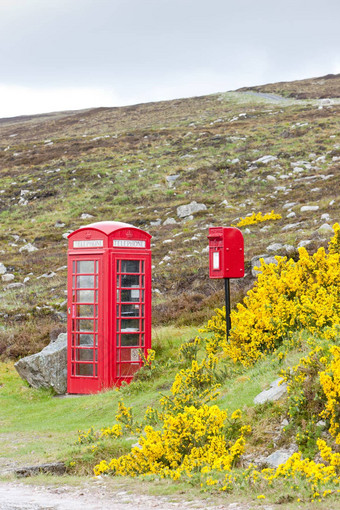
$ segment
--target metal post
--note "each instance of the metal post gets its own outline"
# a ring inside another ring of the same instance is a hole
[[[226,318],[226,338],[228,342],[229,333],[231,328],[230,313],[230,281],[229,277],[224,279],[225,283],[225,298]]]

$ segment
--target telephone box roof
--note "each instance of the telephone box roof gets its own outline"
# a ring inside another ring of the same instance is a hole
[[[75,233],[85,229],[92,229],[97,230],[104,233],[104,234],[109,235],[114,232],[126,228],[130,228],[143,231],[137,227],[134,226],[123,222],[105,221],[102,222],[98,222],[86,225],[78,229],[71,233],[68,237],[70,237],[75,234]],[[151,235],[144,231],[143,232],[151,237]]]

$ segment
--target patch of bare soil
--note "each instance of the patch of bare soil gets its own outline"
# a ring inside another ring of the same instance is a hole
[[[173,510],[184,507],[190,509],[223,510],[247,510],[251,508],[248,504],[228,503],[216,506],[204,501],[195,500],[191,501],[170,501],[167,497],[131,494],[123,490],[113,492],[107,489],[104,484],[97,487],[89,486],[75,489],[71,487],[50,487],[32,486],[16,483],[0,483],[0,510],[106,510],[110,508],[117,510],[148,510],[152,509]]]

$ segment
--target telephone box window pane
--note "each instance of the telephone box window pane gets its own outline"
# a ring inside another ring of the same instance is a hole
[[[89,290],[81,290],[76,292],[76,301],[79,303],[94,303],[95,301],[95,291]]]
[[[122,319],[121,322],[121,331],[130,332],[138,332],[139,330],[139,320],[137,319]]]
[[[77,261],[77,273],[94,273],[95,271],[95,262],[93,261]]]
[[[120,300],[120,292],[121,291],[117,290],[117,302],[121,301]]]
[[[122,260],[121,263],[121,272],[124,273],[139,273],[139,267],[140,261],[132,260]]]
[[[130,346],[139,346],[139,334],[122,334],[121,337],[121,345],[129,347]]]
[[[120,277],[118,274],[117,279],[117,285],[115,286],[120,287]]]
[[[117,274],[119,271],[119,266],[120,262],[121,261],[117,260],[116,266]]]
[[[92,305],[78,305],[77,308],[77,316],[80,317],[94,317],[94,306]]]
[[[121,316],[124,317],[138,317],[140,313],[139,305],[130,304],[128,305],[123,305],[125,304],[121,305]]]
[[[140,367],[139,363],[122,363],[120,369],[120,376],[132,376],[138,371]]]
[[[141,261],[141,272],[144,273],[144,261]]]
[[[119,339],[120,335],[118,333],[116,336],[117,347],[119,347]]]
[[[93,345],[94,341],[93,335],[89,334],[82,334],[78,335],[79,338],[78,343],[80,346]]]
[[[93,376],[93,365],[91,364],[76,364],[76,375],[81,376]]]
[[[120,375],[120,365],[118,364],[116,364],[116,376],[119,377]]]
[[[93,320],[78,320],[77,323],[77,331],[84,332],[93,332],[94,330],[94,325],[95,321]]]
[[[77,288],[94,288],[94,276],[86,275],[83,276],[77,276]]]
[[[139,287],[139,275],[122,275],[121,278],[121,287],[126,287],[124,288],[133,287]]]
[[[93,361],[93,350],[91,349],[77,349],[77,361]]]
[[[140,292],[138,289],[124,290],[122,288],[121,295],[121,302],[139,302],[140,298]]]

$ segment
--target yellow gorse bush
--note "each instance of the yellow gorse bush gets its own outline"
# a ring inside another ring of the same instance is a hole
[[[241,218],[239,222],[235,226],[240,227],[252,225],[266,221],[273,220],[277,220],[282,218],[283,217],[279,214],[273,212],[275,211],[273,210],[269,213],[262,214],[262,212],[257,213],[253,213],[253,214],[244,218]]]
[[[243,303],[237,305],[237,310],[231,311],[231,321],[232,327],[229,341],[226,343],[225,324],[225,310],[216,310],[216,314],[201,331],[214,334],[228,356],[235,362],[239,361],[245,365],[250,365],[267,353],[277,348],[291,331],[306,329],[312,333],[323,331],[324,338],[334,338],[340,321],[340,254],[337,250],[340,244],[340,226],[334,224],[334,236],[330,242],[327,254],[323,246],[310,256],[305,248],[299,248],[299,261],[276,256],[277,264],[267,264],[261,259],[260,273],[254,287],[247,294]]]

